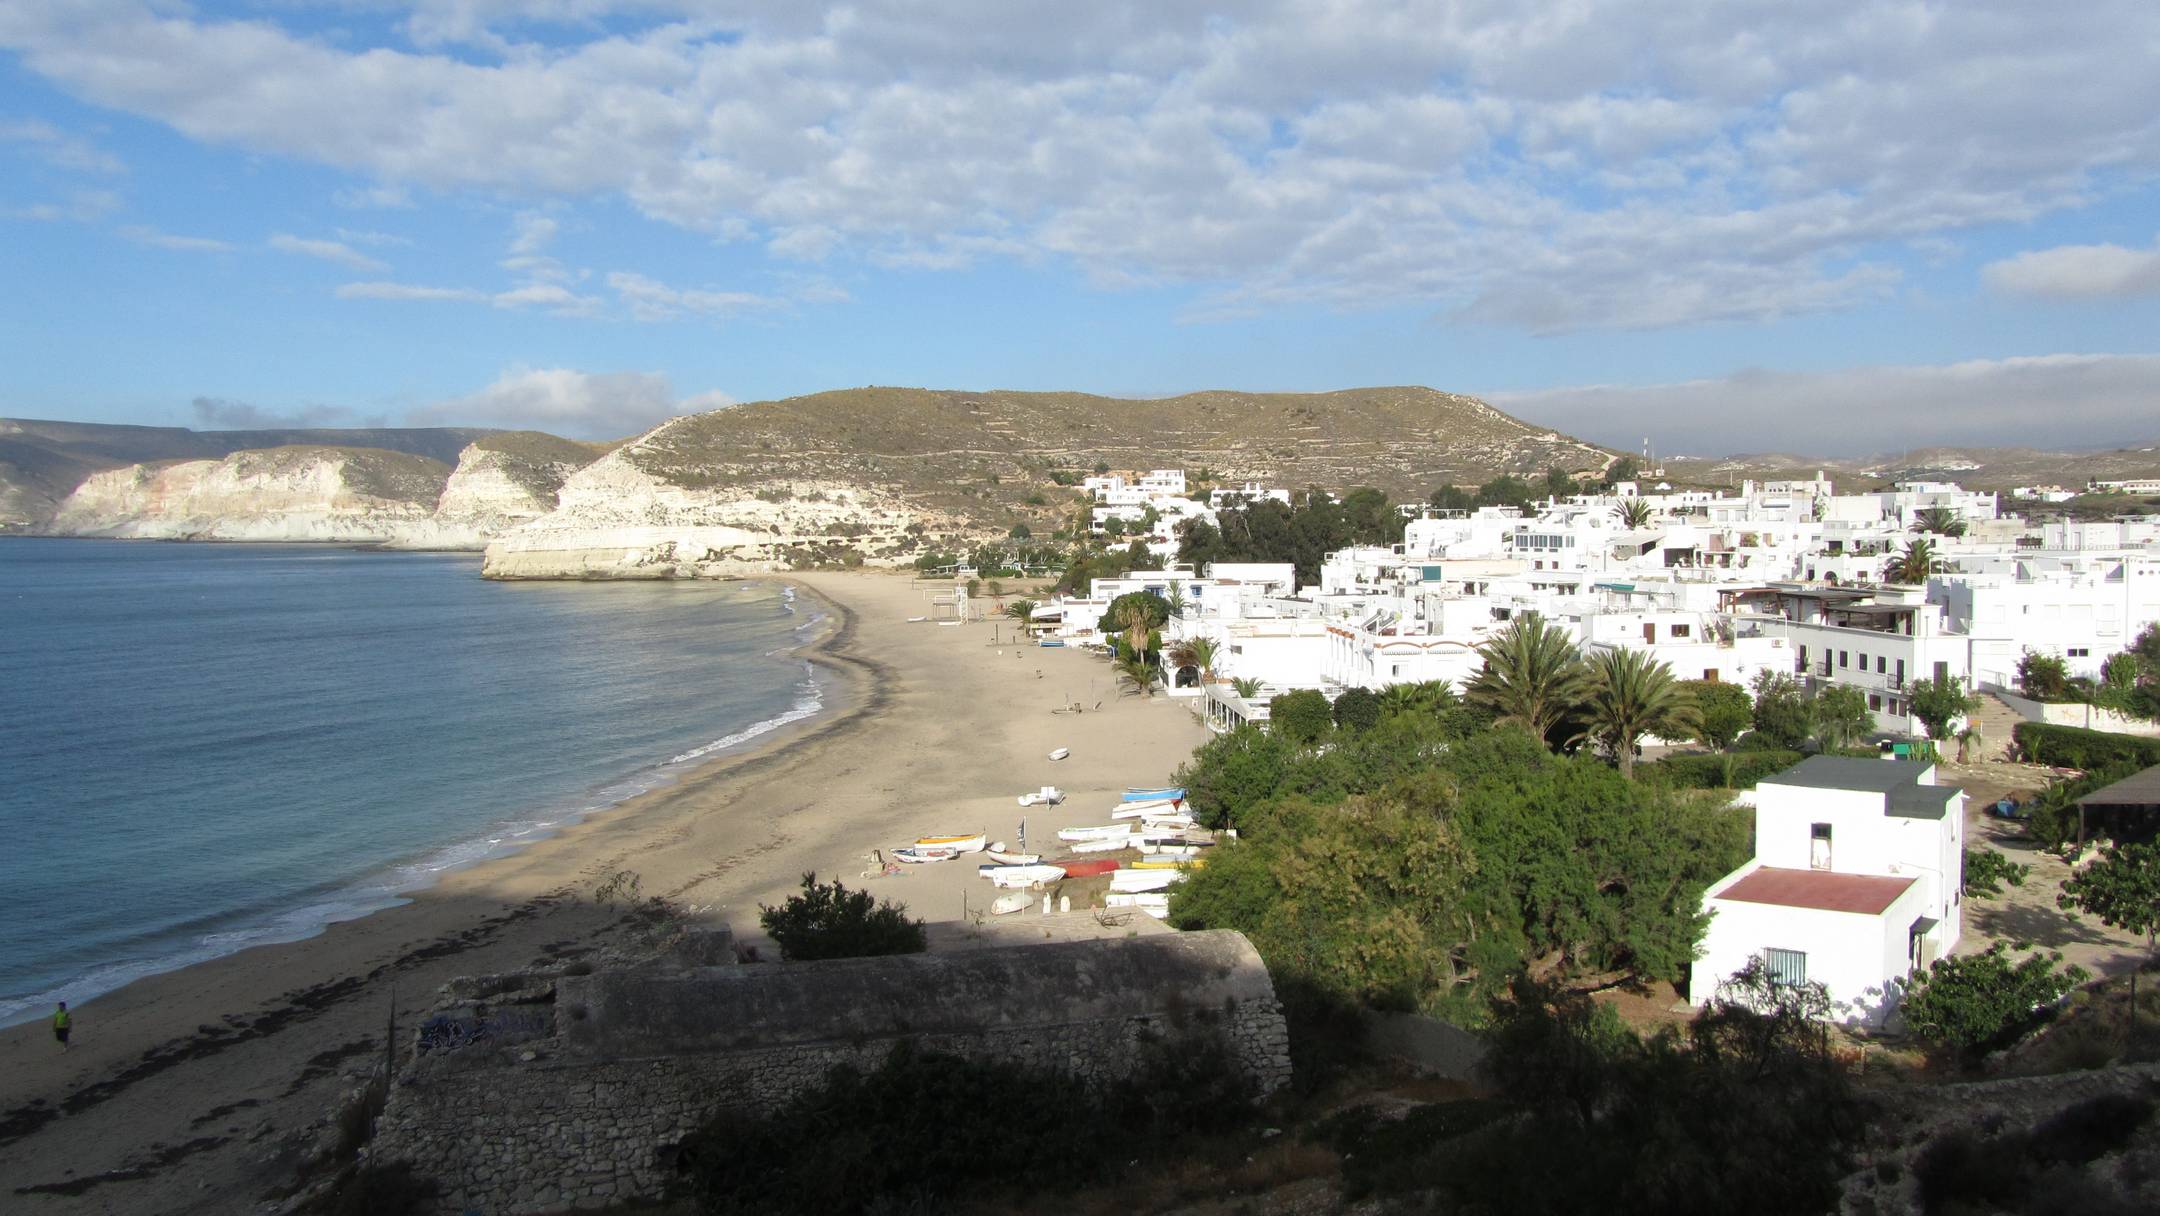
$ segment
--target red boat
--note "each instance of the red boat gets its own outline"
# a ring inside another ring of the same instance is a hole
[[[1059,861],[1051,863],[1063,868],[1067,877],[1078,878],[1108,874],[1118,870],[1120,863],[1114,859],[1076,859],[1067,861]]]

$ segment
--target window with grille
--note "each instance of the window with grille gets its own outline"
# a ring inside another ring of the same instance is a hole
[[[1799,985],[1807,982],[1807,957],[1806,952],[1775,948],[1767,948],[1763,955],[1765,968],[1773,984],[1784,986]]]

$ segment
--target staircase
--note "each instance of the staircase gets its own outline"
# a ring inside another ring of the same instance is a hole
[[[2013,731],[2016,726],[2027,720],[1991,693],[1979,692],[1980,707],[1970,715],[1971,723],[1979,729],[1985,741],[1979,755],[1973,757],[1974,761],[1999,761],[2005,759],[2008,750],[2014,741]],[[1943,749],[1951,755],[1955,755],[1954,739]]]

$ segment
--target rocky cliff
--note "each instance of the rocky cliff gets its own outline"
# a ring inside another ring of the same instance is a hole
[[[363,447],[300,445],[234,453],[221,459],[134,464],[91,474],[62,501],[45,530],[60,535],[209,540],[369,542],[407,548],[480,549],[493,536],[553,510],[564,478],[597,455],[597,449],[537,433],[505,433],[476,439],[461,451],[456,469],[424,456]]]

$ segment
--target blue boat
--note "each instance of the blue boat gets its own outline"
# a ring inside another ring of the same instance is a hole
[[[1148,789],[1127,788],[1120,799],[1127,802],[1163,800],[1177,801],[1185,798],[1186,792],[1183,787],[1164,787],[1166,788]]]
[[[1062,648],[1066,645],[1062,639],[1050,638],[1045,638],[1038,641],[1038,646],[1042,648]]]

